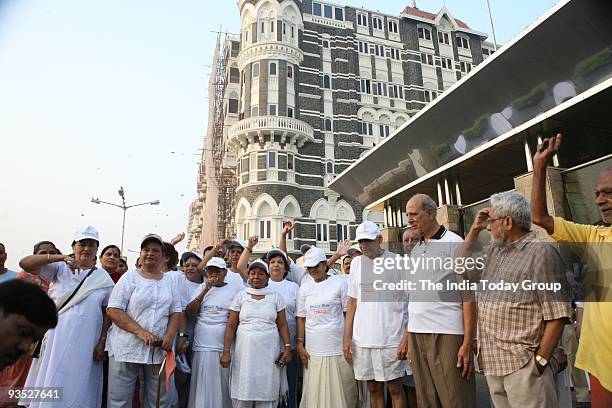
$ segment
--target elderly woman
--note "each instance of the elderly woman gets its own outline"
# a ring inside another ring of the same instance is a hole
[[[99,245],[99,237],[96,229],[90,226],[76,232],[72,245],[74,258],[48,253],[44,255],[31,255],[21,260],[20,265],[25,271],[35,274],[50,282],[48,294],[57,304],[59,317],[57,327],[49,331],[41,344],[39,357],[34,359],[24,387],[62,387],[63,391],[62,407],[99,407],[102,401],[103,371],[102,361],[104,357],[103,347],[105,336],[103,329],[104,311],[114,285],[108,274],[104,270],[96,268],[96,256]],[[40,407],[46,402],[21,400],[20,405],[30,407]]]
[[[248,267],[248,278],[251,286],[237,294],[229,307],[230,313],[224,339],[224,346],[220,361],[223,368],[229,368],[231,362],[231,398],[235,408],[255,407],[260,408],[275,408],[281,398],[286,398],[287,386],[281,375],[281,368],[290,361],[292,357],[288,326],[285,315],[285,305],[280,295],[268,290],[269,273],[267,263],[257,259]],[[285,346],[282,354],[278,343],[281,337]],[[230,349],[236,337],[235,349],[232,360]]]
[[[231,408],[231,401],[229,387],[229,370],[220,366],[219,362],[223,350],[226,327],[230,312],[229,307],[235,295],[243,289],[235,285],[231,285],[224,281],[227,271],[225,260],[214,256],[207,263],[205,271],[207,281],[200,286],[200,290],[187,307],[187,317],[198,316],[194,334],[191,385],[188,407],[202,407]]]
[[[304,256],[304,264],[313,281],[300,287],[298,301],[298,341],[297,352],[304,366],[304,377],[302,399],[299,407],[309,408],[328,407],[355,407],[358,401],[358,391],[352,368],[344,358],[342,346],[343,342],[344,319],[348,298],[348,289],[346,280],[339,276],[327,274],[328,267],[325,253],[319,248],[312,246]]]
[[[129,270],[128,266],[127,261],[125,257],[121,257],[119,261],[119,266],[118,264],[117,272],[121,275],[122,275]]]
[[[290,335],[291,350],[295,350],[296,342],[296,320],[295,316],[297,304],[298,285],[286,279],[290,269],[287,255],[281,249],[273,249],[266,254],[266,261],[268,265],[270,277],[268,284],[269,291],[278,293],[281,297],[285,306],[285,313]],[[289,394],[287,402],[288,408],[293,408],[297,406],[297,361],[293,361],[287,365],[287,378],[289,389]],[[237,266],[238,270],[242,275],[246,275],[249,256],[259,240],[259,236],[253,236],[248,239],[245,251],[242,254]]]
[[[225,239],[218,242],[212,247],[207,247],[204,253],[204,257],[198,266],[203,270],[208,261],[213,257],[223,257],[223,253],[227,258],[227,262],[228,268],[225,280],[228,284],[236,284],[239,288],[244,288],[244,283],[248,278],[245,269],[241,274],[237,265],[245,247],[245,243],[240,240],[229,240]]]
[[[141,368],[144,374],[139,380],[144,386],[144,400],[140,407],[156,407],[158,387],[158,377],[165,351],[170,350],[174,341],[182,311],[179,293],[171,278],[162,272],[165,263],[163,241],[158,235],[150,234],[142,239],[140,257],[141,269],[129,271],[121,277],[114,289],[109,300],[107,312],[113,322],[108,338],[107,348],[109,353],[109,375],[108,408],[124,408],[131,407],[135,381]],[[163,384],[159,389],[160,407],[168,406],[168,394]]]

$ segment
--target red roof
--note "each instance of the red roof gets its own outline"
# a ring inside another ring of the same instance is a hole
[[[402,14],[410,15],[421,18],[433,21],[437,18],[437,14],[426,12],[414,7],[406,6],[403,11]],[[469,26],[464,22],[456,18],[454,19],[458,26],[462,28],[469,29]]]

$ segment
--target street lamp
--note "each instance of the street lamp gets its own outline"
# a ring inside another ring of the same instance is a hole
[[[104,201],[97,198],[92,197],[91,202],[95,204],[105,204],[117,207],[123,209],[123,217],[121,239],[121,253],[123,254],[124,235],[126,211],[131,208],[144,205],[159,205],[160,201],[158,200],[147,202],[130,205],[126,205],[125,196],[125,190],[121,186],[118,193],[122,200],[122,204],[117,204]]]

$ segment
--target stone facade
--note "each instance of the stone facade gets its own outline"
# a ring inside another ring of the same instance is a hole
[[[243,239],[255,234],[260,235],[260,252],[277,243],[283,220],[292,220],[296,226],[290,243],[291,252],[296,253],[302,243],[316,244],[328,251],[334,251],[338,238],[354,238],[355,226],[363,220],[365,210],[354,201],[337,195],[327,188],[327,184],[371,147],[379,143],[450,85],[448,77],[455,81],[462,76],[459,61],[474,65],[482,61],[483,34],[470,29],[443,9],[436,15],[407,7],[399,17],[362,9],[309,0],[285,0],[279,1],[239,0],[241,19],[240,52],[237,56],[241,82],[238,121],[227,131],[228,145],[237,160],[238,185],[236,191],[236,237]],[[469,39],[471,60],[457,49],[455,32]],[[443,47],[438,44],[438,26],[450,33],[450,45]],[[384,226],[383,215],[369,212],[368,218]],[[349,237],[338,237],[339,225],[348,226]],[[451,58],[452,66],[442,68],[441,57]],[[429,30],[429,40],[422,38],[424,28]]]

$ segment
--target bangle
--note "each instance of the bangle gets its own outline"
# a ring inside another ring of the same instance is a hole
[[[198,297],[197,296],[194,300],[198,301],[196,302],[202,303],[203,301],[203,299],[201,299]]]
[[[305,342],[304,338],[302,338],[298,337],[297,339],[297,343],[298,342],[304,343]]]
[[[246,248],[245,246],[245,249],[252,253],[252,249],[247,246]]]
[[[284,345],[286,348],[290,348],[291,346],[291,344],[286,344]]]

